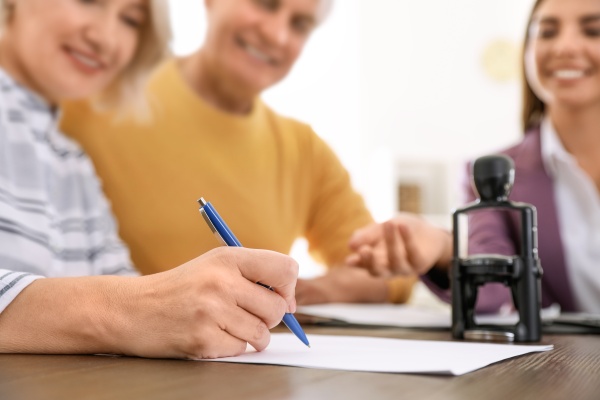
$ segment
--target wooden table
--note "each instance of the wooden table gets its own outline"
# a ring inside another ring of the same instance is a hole
[[[600,335],[545,335],[542,344],[554,344],[555,350],[543,353],[537,353],[505,361],[459,377],[351,372],[274,366],[145,359],[123,357],[79,356],[0,355],[0,399],[125,399],[317,399],[529,399],[560,400],[600,399]],[[394,329],[359,329],[314,327],[306,329],[307,333],[378,336],[409,339],[450,340],[450,333],[446,331],[422,331]]]

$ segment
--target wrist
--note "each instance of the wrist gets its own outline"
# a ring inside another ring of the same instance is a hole
[[[135,310],[139,308],[140,297],[133,294],[140,294],[140,285],[142,278],[136,277],[103,276],[97,278],[93,290],[94,294],[87,311],[90,315],[95,328],[92,333],[94,340],[99,343],[105,352],[112,354],[135,355],[132,351],[138,337],[136,330],[136,321],[138,314]]]
[[[127,350],[131,341],[130,337],[134,332],[132,321],[131,308],[135,303],[135,299],[129,294],[135,291],[133,285],[139,278],[114,276],[94,276],[96,277],[70,278],[64,279],[71,288],[68,297],[64,299],[73,304],[68,310],[67,320],[71,321],[70,325],[65,326],[65,334],[73,333],[73,340],[82,342],[81,346],[84,353],[131,354]]]
[[[440,254],[436,262],[432,267],[442,271],[449,271],[452,262],[453,256],[453,237],[451,232],[444,230],[440,230],[440,243],[443,243]]]
[[[374,303],[383,303],[388,302],[390,295],[390,291],[391,289],[387,279],[378,277],[373,277],[367,285],[362,292],[364,296],[359,302]]]

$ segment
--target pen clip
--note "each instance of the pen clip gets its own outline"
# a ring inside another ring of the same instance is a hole
[[[214,225],[206,212],[205,211],[203,206],[199,210],[202,216],[213,233],[218,240],[222,245],[227,246],[227,244]]]

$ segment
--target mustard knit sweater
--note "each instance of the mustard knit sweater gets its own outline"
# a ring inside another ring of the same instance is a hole
[[[125,120],[117,121],[110,115],[95,112],[84,102],[65,105],[62,127],[66,133],[78,141],[93,160],[119,223],[121,236],[129,246],[134,264],[145,274],[160,272],[177,266],[219,245],[198,212],[197,198],[202,197],[213,204],[245,247],[268,249],[288,254],[296,238],[306,237],[312,255],[329,266],[340,264],[349,253],[347,243],[353,231],[373,221],[361,197],[353,190],[348,173],[330,148],[309,126],[277,114],[257,98],[249,115],[237,116],[220,111],[204,101],[185,83],[175,60],[170,60],[156,70],[146,91],[154,117],[146,124]],[[390,282],[390,300],[398,302],[406,301],[414,280],[401,278]]]

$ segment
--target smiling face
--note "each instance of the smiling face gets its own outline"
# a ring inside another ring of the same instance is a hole
[[[15,78],[53,104],[65,100],[83,98],[96,94],[106,88],[131,61],[136,50],[142,26],[146,23],[148,13],[146,0],[52,0],[14,0],[0,43],[0,63]]]
[[[255,95],[278,82],[286,76],[298,58],[306,42],[316,25],[321,0],[206,0],[209,27],[202,52],[212,73],[245,93]]]
[[[531,24],[525,57],[525,61],[527,78],[537,96],[549,106],[579,107],[593,105],[600,106],[600,0],[545,0],[540,4],[535,13]]]

